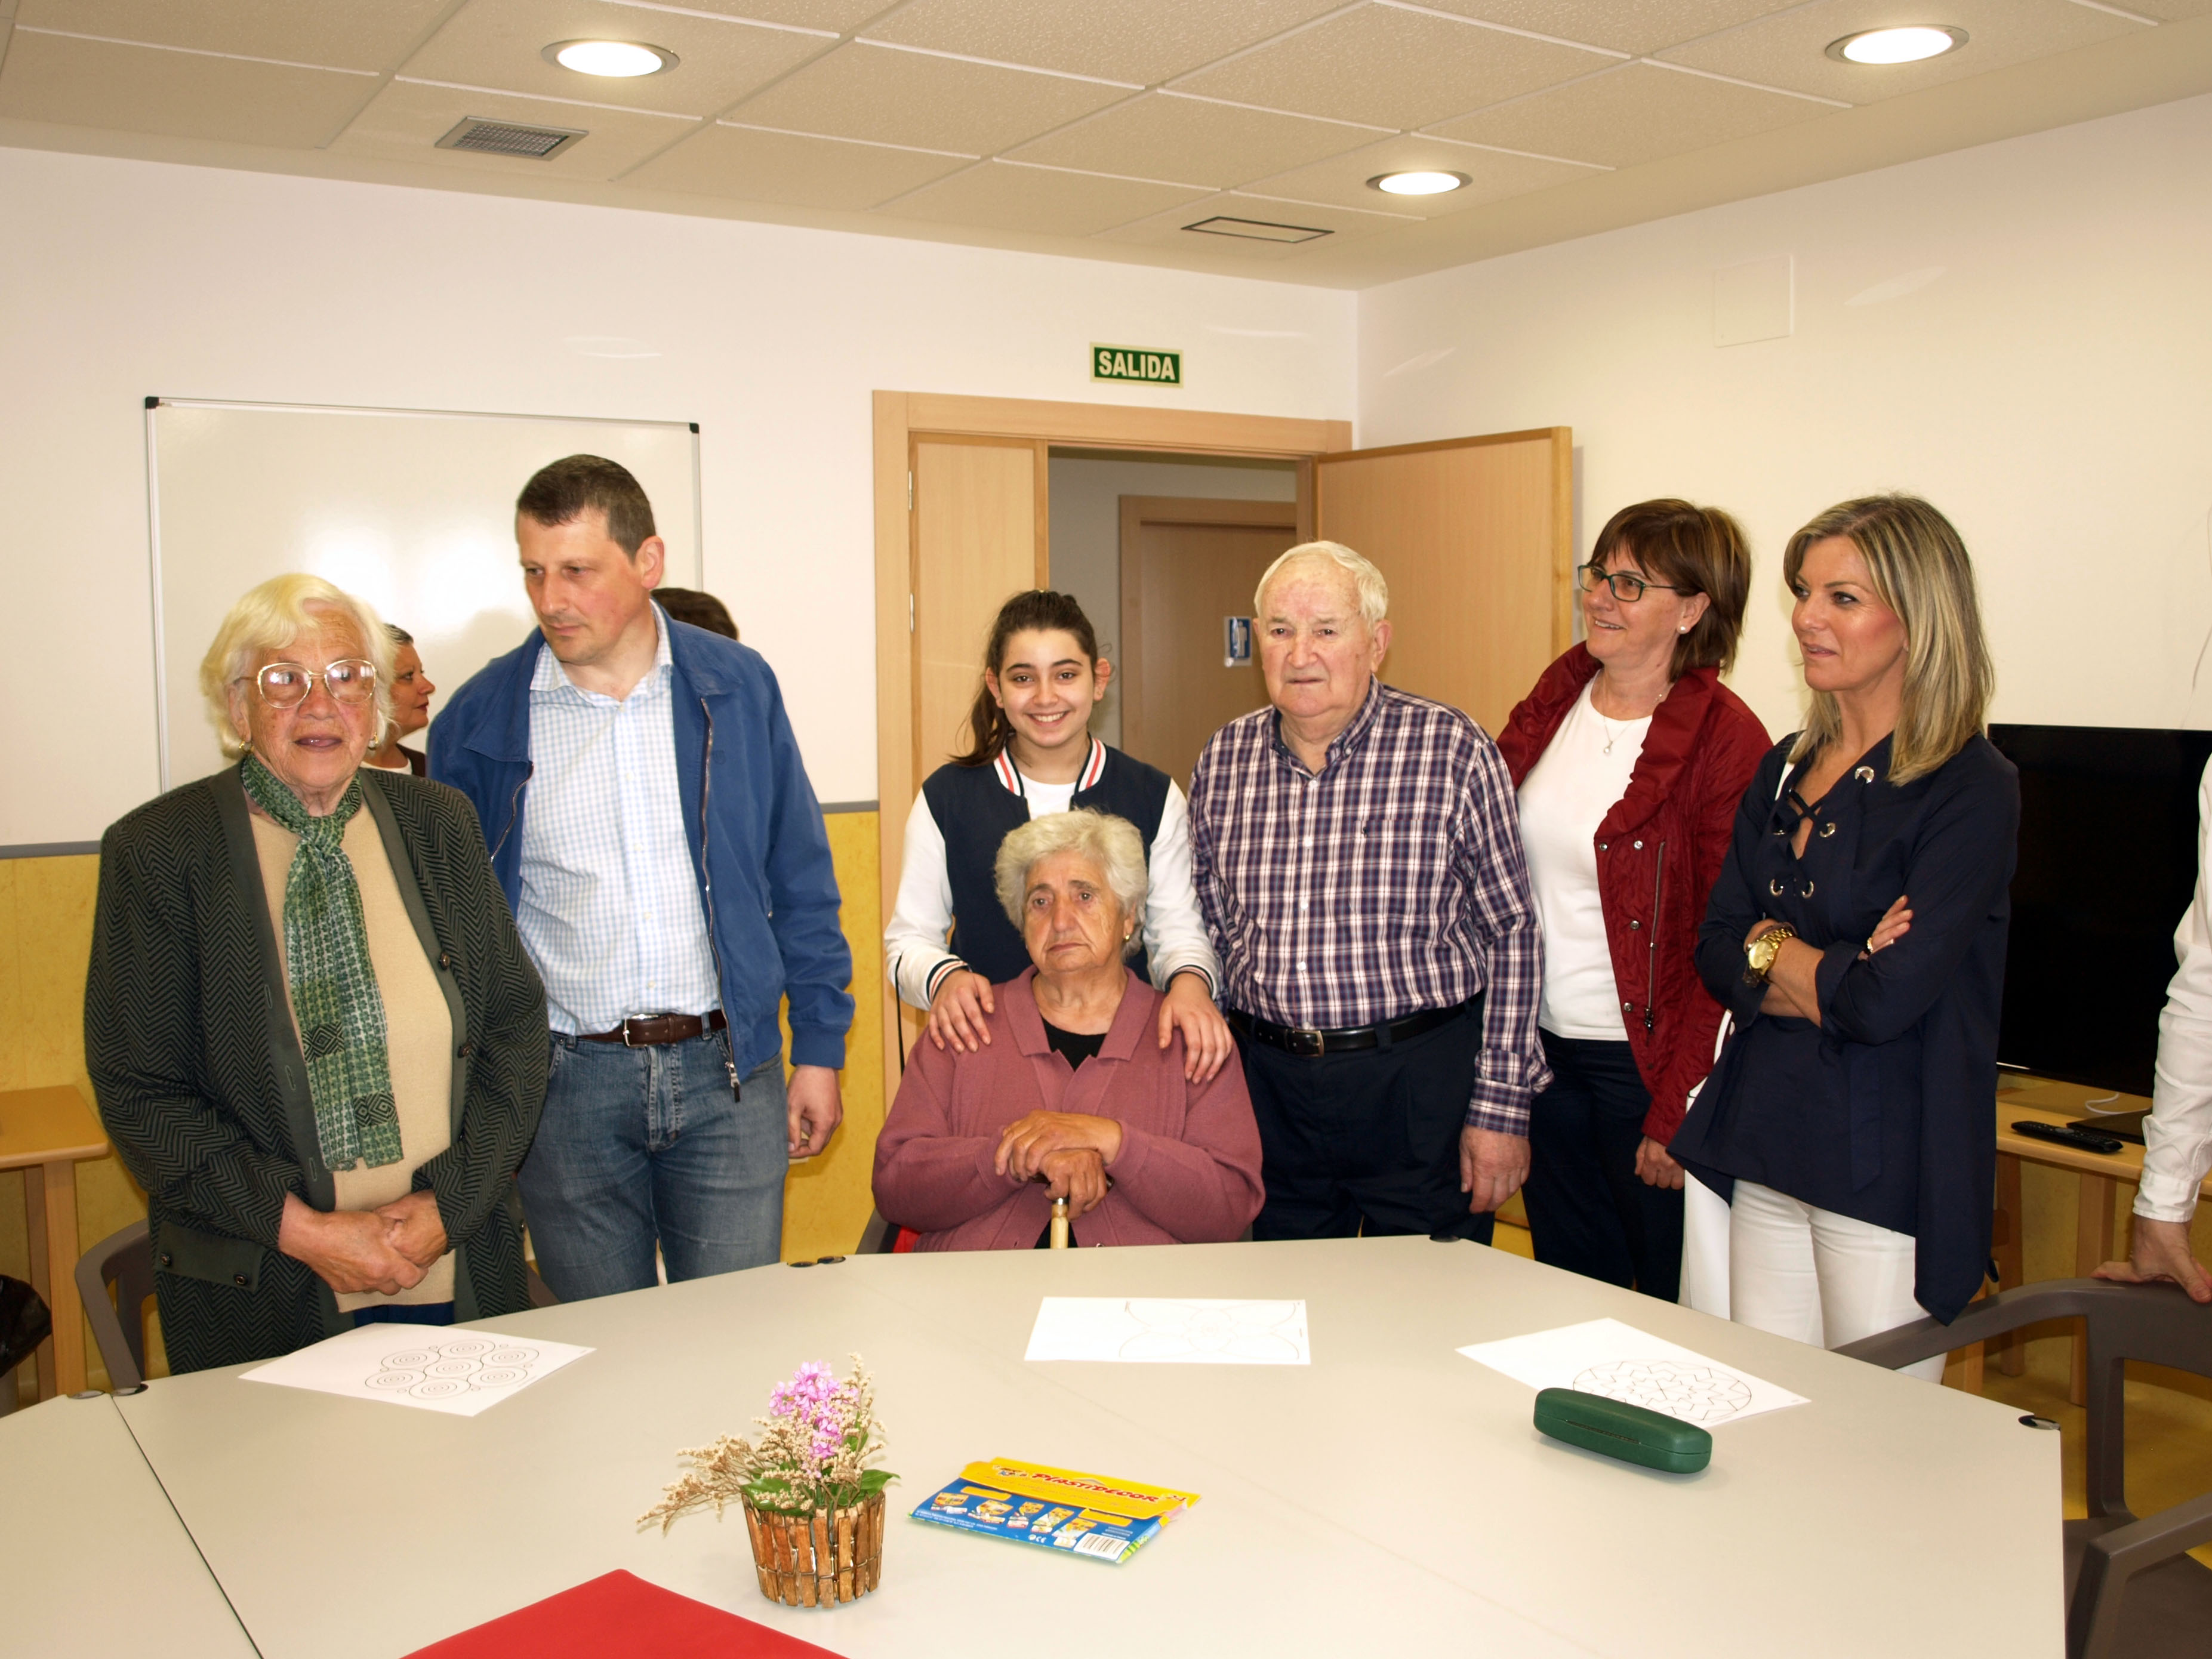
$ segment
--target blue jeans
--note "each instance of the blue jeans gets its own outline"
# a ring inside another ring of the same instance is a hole
[[[539,1273],[563,1303],[655,1285],[656,1240],[672,1282],[772,1263],[780,1258],[783,1186],[787,1165],[787,1097],[780,1054],[743,1078],[742,1099],[732,1099],[727,1034],[712,1031],[690,1042],[635,1048],[551,1034],[550,1068],[541,1124],[518,1177]]]

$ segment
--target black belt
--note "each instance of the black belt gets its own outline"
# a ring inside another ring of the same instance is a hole
[[[1370,1049],[1420,1036],[1456,1019],[1473,1005],[1469,1003],[1419,1012],[1391,1022],[1360,1027],[1330,1030],[1291,1027],[1258,1019],[1231,1008],[1222,1011],[1233,1029],[1243,1036],[1302,1057],[1316,1057],[1332,1053]]]
[[[590,1034],[577,1033],[577,1040],[600,1042],[621,1042],[628,1047],[658,1046],[694,1040],[709,1030],[724,1030],[727,1024],[724,1015],[718,1008],[703,1017],[673,1013],[629,1017],[612,1031]]]

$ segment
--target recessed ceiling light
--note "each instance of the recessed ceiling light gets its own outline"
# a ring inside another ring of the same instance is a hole
[[[547,60],[574,71],[599,77],[632,78],[659,74],[677,66],[677,55],[664,48],[638,43],[606,40],[572,40],[548,46],[542,54]]]
[[[1941,56],[1964,46],[1969,38],[1965,29],[1946,26],[1917,26],[1875,29],[1849,35],[1828,45],[1826,54],[1837,60],[1867,65],[1892,65],[1918,62]]]
[[[1443,194],[1461,189],[1471,182],[1468,175],[1454,172],[1427,170],[1412,170],[1379,175],[1368,180],[1369,186],[1389,194],[1405,196],[1425,196]]]

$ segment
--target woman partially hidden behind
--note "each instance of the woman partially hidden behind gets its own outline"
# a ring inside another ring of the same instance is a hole
[[[1784,562],[1811,706],[1806,730],[1772,750],[1747,791],[1697,948],[1699,973],[1736,1028],[1669,1151],[1705,1182],[1729,1197],[1730,1316],[1761,1329],[1832,1347],[1929,1315],[1948,1323],[1977,1292],[1988,1260],[1994,1182],[1996,1053],[2019,803],[2016,771],[1981,734],[1992,678],[1967,553],[1956,530],[1925,501],[1883,495],[1841,503],[1793,536]],[[1941,1358],[1911,1370],[1940,1379]]]
[[[920,1249],[1025,1249],[1045,1243],[1052,1199],[1068,1198],[1075,1245],[1224,1242],[1236,1238],[1261,1208],[1261,1146],[1242,1068],[1232,1065],[1194,1080],[1179,1029],[1163,1049],[1154,1036],[1163,996],[1125,965],[1142,925],[1146,887],[1144,841],[1127,820],[1084,808],[1031,819],[1007,834],[996,852],[997,890],[1005,913],[1019,930],[1033,966],[996,988],[980,1044],[916,1044],[877,1146],[873,1184],[878,1207],[889,1222],[921,1232]]]
[[[372,1318],[444,1324],[528,1306],[520,1224],[509,1194],[542,1104],[546,1061],[544,998],[499,892],[471,808],[456,792],[404,773],[362,769],[368,748],[387,719],[392,641],[369,609],[319,578],[286,574],[256,586],[227,616],[201,667],[201,688],[236,767],[183,786],[125,816],[104,836],[85,1012],[88,1066],[108,1133],[149,1198],[157,1295],[170,1366],[178,1372],[280,1355]]]

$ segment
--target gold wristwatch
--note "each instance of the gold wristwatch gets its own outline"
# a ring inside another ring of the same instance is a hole
[[[1768,981],[1774,963],[1783,944],[1796,936],[1793,929],[1784,924],[1778,924],[1759,935],[1744,947],[1747,963],[1746,976],[1747,982],[1764,985]]]

